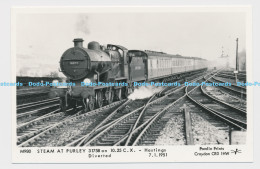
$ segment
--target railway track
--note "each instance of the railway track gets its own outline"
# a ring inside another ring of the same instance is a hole
[[[242,108],[239,106],[235,106],[233,100],[226,100],[228,101],[221,99],[220,100],[217,96],[216,98],[216,95],[210,95],[208,91],[207,93],[206,86],[201,86],[200,88],[204,95],[215,101],[228,107],[232,109],[241,113],[242,114],[246,114],[246,109]],[[206,81],[208,81],[207,79]]]
[[[175,82],[182,84],[186,82],[191,81],[194,79],[196,79],[196,78],[205,74],[205,72],[200,72],[200,73],[192,75],[193,76],[185,77],[185,79],[182,79]],[[161,96],[169,93],[173,91],[176,86],[172,87],[173,86],[170,86],[166,87],[159,92],[158,91],[158,95],[156,96]]]
[[[222,71],[220,72],[221,74],[234,75],[234,72],[232,71]],[[246,71],[239,71],[238,75],[245,76],[246,76]]]
[[[65,113],[59,112],[58,114],[58,110],[53,111],[49,113],[43,114],[42,114],[38,111],[44,110],[50,108],[48,107],[44,107],[34,110],[27,112],[22,112],[24,111],[33,109],[36,107],[43,106],[49,104],[55,103],[59,100],[55,98],[56,99],[49,99],[41,101],[19,105],[17,106],[18,114],[18,125],[17,129],[18,139],[17,143],[23,147],[23,143],[35,136],[45,131],[55,124],[67,118],[68,118]],[[130,112],[132,108],[138,107],[142,107],[144,103],[142,102],[146,102],[146,98],[145,100],[128,101],[129,105],[128,105],[122,109],[116,109],[116,111],[108,116],[105,113],[104,116],[98,116],[102,118],[98,118],[95,123],[102,125],[112,123],[111,117],[115,118],[119,118],[123,116],[125,112],[126,113]],[[63,144],[69,144],[75,140],[83,134],[80,135],[80,134]],[[84,136],[86,132],[92,131],[93,127],[97,125],[96,124],[91,126],[84,132],[83,133]],[[102,122],[101,122],[103,117],[108,117]],[[23,118],[27,120],[23,121],[19,119]],[[154,96],[154,98],[156,97],[158,96]]]
[[[216,76],[221,77],[235,79],[235,75],[230,73],[220,73]],[[237,78],[240,80],[246,81],[246,78],[247,80],[246,74],[238,74]]]
[[[65,119],[69,116],[63,112],[59,112],[59,108],[58,110],[53,111],[45,115],[30,121],[22,124],[17,127],[17,145],[18,145],[27,140],[40,133],[44,131],[53,125],[64,120]]]
[[[28,147],[39,146],[41,147],[50,145],[55,146],[59,145],[62,146],[63,140],[58,140],[61,138],[65,139],[65,140],[73,138],[75,133],[85,131],[85,128],[91,125],[95,121],[96,117],[106,116],[108,114],[118,106],[124,102],[126,100],[118,101],[104,107],[85,113],[84,114],[82,110],[71,116],[67,115],[62,112],[48,116],[42,118],[35,121],[33,121],[28,124],[17,127],[18,141],[18,146],[23,147],[30,146]],[[55,133],[56,130],[61,130],[62,135]],[[33,128],[30,126],[34,126]],[[51,136],[53,136],[52,138],[51,140]]]
[[[222,131],[222,137],[215,139],[211,144],[226,144],[228,140],[226,134],[230,130],[229,125],[238,130],[246,130],[246,113],[243,109],[231,105],[231,103],[223,103],[222,99],[215,98],[206,92],[205,88],[192,86],[186,87],[183,85],[170,90],[164,90],[164,96],[158,97],[158,93],[154,94],[151,98],[142,100],[126,100],[116,102],[118,106],[111,105],[83,114],[77,113],[77,115],[62,119],[61,113],[51,114],[38,119],[26,126],[28,130],[18,136],[18,142],[20,147],[29,146],[37,146],[41,147],[48,146],[120,146],[152,145],[157,144],[157,141],[168,122],[175,118],[180,120],[179,126],[186,126],[178,129],[184,134],[176,139],[180,144],[199,144],[203,139],[193,132],[192,128],[199,128],[194,126],[198,125],[196,119],[209,121],[215,128],[215,132]],[[192,81],[200,83],[211,78],[215,75],[210,74],[197,78]],[[192,113],[188,114],[180,108],[184,101],[187,106],[192,108]],[[54,121],[50,120],[43,126],[40,124],[50,117]],[[35,125],[35,129],[29,126],[33,124],[39,124],[39,126]],[[54,116],[61,117],[55,120]],[[204,111],[205,118],[202,116]]]
[[[44,99],[47,99],[48,98],[48,94],[50,90],[50,88],[46,88],[42,89],[36,88],[38,89],[28,89],[30,90],[25,89],[21,89],[17,90],[16,94],[17,104],[17,105],[26,104],[32,102],[40,101]]]
[[[242,109],[233,106],[211,96],[207,94],[204,90],[202,86],[193,89],[190,91],[194,91],[192,93],[188,94],[187,95],[189,99],[201,107],[207,110],[212,114],[221,118],[226,122],[235,127],[233,128],[246,130],[247,126],[246,111]]]
[[[89,132],[86,132],[89,134],[81,136],[79,138],[68,144],[66,145],[69,146],[79,146],[83,144],[85,142],[95,135],[95,133],[100,131],[104,129],[110,125],[110,124],[114,125],[115,124],[112,124],[118,120],[119,121],[122,117],[123,119],[125,114],[127,116],[126,111],[123,110],[122,113],[120,109],[120,114],[115,112],[112,113],[106,118],[101,122],[93,129]],[[162,94],[162,93],[169,92],[175,90],[175,88],[171,89],[171,90],[167,88],[167,90],[163,89],[162,91],[158,93],[153,95],[149,100],[147,104],[158,98],[158,96]],[[127,113],[130,114],[134,112],[136,112],[136,110],[140,110],[140,109],[144,107],[145,106],[137,106],[140,107],[135,110],[133,109],[131,113],[128,113],[131,112],[128,109]],[[138,102],[143,102],[142,104],[148,100],[146,99],[143,100],[133,101],[135,105],[138,104],[140,103]],[[137,124],[136,123],[133,127],[133,129],[135,128]],[[127,105],[128,107],[132,107],[132,105]],[[191,78],[198,75],[193,75],[195,76],[189,77]],[[131,102],[131,100],[127,101],[130,102]],[[124,106],[123,104],[122,106]],[[140,115],[139,117],[141,117]]]
[[[189,116],[185,116],[185,120],[184,130],[186,131],[185,136],[187,145],[207,145],[211,144],[215,145],[220,144],[225,144],[225,145],[229,144],[229,139],[230,125],[228,124],[218,117],[208,113],[205,109],[203,109],[189,100],[185,100],[185,106],[183,114],[189,114]],[[187,127],[192,129],[188,130]]]
[[[25,104],[17,105],[17,113],[19,113],[35,109],[36,108],[47,106],[53,104],[59,103],[59,98],[56,98],[52,99],[48,99],[35,102],[33,102]]]
[[[32,110],[24,112],[22,110],[22,112],[18,110],[17,111],[17,124],[19,125],[23,123],[25,123],[38,118],[47,114],[52,111],[59,109],[59,104],[51,104],[53,105],[49,105],[45,106]]]
[[[93,135],[94,133],[106,128],[107,127],[114,123],[114,119],[119,119],[131,112],[137,108],[142,107],[145,103],[147,99],[142,99],[144,100],[128,100],[123,104],[113,111],[113,112],[106,116],[98,119],[95,124],[95,125],[89,127],[83,132],[75,137],[71,140],[69,140],[66,142],[66,146],[79,146],[83,142],[89,137]]]
[[[188,118],[191,117],[184,114],[183,115],[182,109],[183,105],[183,101],[187,98],[187,94],[193,89],[188,90],[188,86],[184,87],[183,87],[179,97],[171,103],[166,106],[165,107],[165,108],[158,112],[156,114],[143,129],[138,135],[132,145],[133,146],[137,146],[142,145],[148,146],[155,145],[157,140],[160,136],[162,131],[165,129],[165,125],[171,120],[176,124],[176,128],[173,129],[175,134],[171,137],[175,137],[174,145],[175,144],[180,144],[178,145],[187,144],[193,144],[193,138],[191,132],[191,122],[187,123],[187,121],[192,121],[184,118]],[[202,81],[204,76],[199,79],[196,80],[197,84],[198,83],[204,82]],[[166,143],[168,146],[167,141],[164,144]],[[211,73],[207,75],[209,76]],[[189,124],[189,126],[186,125]]]
[[[166,145],[168,146],[173,145],[194,145],[225,144],[229,144],[229,126],[223,120],[216,118],[200,107],[192,102],[186,97],[182,99],[164,113],[163,113],[157,118],[154,121],[139,140],[135,145],[142,146],[151,146],[155,145],[159,146]]]
[[[231,95],[223,90],[222,91],[219,87],[213,86],[203,86],[204,91],[207,92],[208,95],[216,98],[217,99],[227,103],[234,106],[235,107],[242,109],[245,111],[246,111],[247,102],[244,100],[240,98],[236,97],[232,95]]]
[[[114,119],[114,123],[111,123],[111,125],[105,127],[101,127],[97,132],[87,136],[76,145],[79,146],[108,146],[129,145],[133,145],[136,137],[142,130],[157,114],[159,112],[165,109],[165,107],[174,101],[177,100],[185,94],[185,89],[184,91],[185,85],[175,89],[161,98],[154,99],[156,96],[156,94],[152,96],[144,106],[137,109],[125,115],[118,119]]]
[[[120,106],[111,113],[111,110],[106,112],[104,109],[98,110],[94,110],[100,113],[97,119],[90,116],[83,117],[85,118],[73,117],[69,117],[69,119],[63,121],[63,123],[56,123],[62,119],[55,121],[55,120],[54,116],[63,117],[61,113],[54,114],[43,118],[36,119],[37,123],[33,122],[22,126],[27,126],[29,133],[26,131],[21,135],[19,143],[20,146],[46,146],[46,144],[54,146],[62,146],[67,145],[76,146],[80,143],[85,141],[86,135],[91,135],[98,131],[115,123],[126,116],[132,113],[128,113],[133,111],[141,109],[147,101],[148,99],[143,100],[137,100],[135,101],[129,100],[124,104]],[[54,120],[47,120],[51,121],[44,125],[46,126],[41,126],[43,121],[46,119],[54,119]],[[30,127],[31,124],[37,124],[38,122],[39,126]],[[158,97],[155,95],[149,100],[151,101]],[[58,143],[53,143],[53,140],[59,140]],[[67,133],[68,135],[64,136],[62,133]],[[84,125],[82,126],[79,131],[79,125]],[[55,131],[60,130],[60,133]],[[61,141],[62,137],[65,139]],[[36,141],[40,139],[40,142]],[[89,114],[94,114],[92,113],[86,113]],[[85,124],[92,123],[88,125]],[[50,124],[53,121],[55,122]],[[92,122],[88,122],[92,120]],[[53,127],[58,126],[60,127]]]
[[[195,90],[193,94],[189,95],[189,97],[194,101],[195,99],[197,103],[198,101],[203,108],[204,106],[208,109],[213,113],[213,112],[223,117],[223,119],[226,119],[232,122],[235,128],[246,129],[247,126],[246,121],[247,123],[246,116],[246,112],[245,112],[242,110],[240,110],[227,104],[220,103],[220,102],[210,97],[201,90],[201,88],[199,88]]]
[[[232,85],[233,86],[220,86],[224,91],[230,95],[231,95],[237,98],[237,99],[241,99],[246,100],[247,97],[246,88],[236,86]],[[221,82],[222,83],[226,81],[221,81],[216,79],[213,77],[214,78],[207,80],[212,83],[213,82],[217,83]]]
[[[220,77],[221,76],[215,76],[214,78],[218,80],[228,82],[234,85],[238,85],[237,84],[235,79]],[[244,86],[239,86],[241,87],[246,89],[246,87]]]
[[[202,141],[204,136],[200,136],[206,134],[197,134],[205,132],[201,132],[201,123],[197,123],[199,118],[201,122],[205,117],[209,123],[214,125],[213,129],[210,133],[215,132],[215,137],[221,136],[219,138],[215,138],[212,140],[212,144],[228,144],[229,140],[228,137],[229,129],[230,125],[238,130],[244,129],[240,122],[236,123],[230,119],[225,118],[221,114],[218,114],[210,109],[204,105],[198,102],[194,98],[189,95],[193,92],[200,87],[191,87],[190,90],[187,86],[185,96],[188,96],[189,101],[184,101],[185,103],[190,105],[190,112],[192,109],[193,113],[189,116],[185,115],[178,109],[184,103],[179,103],[176,101],[171,104],[176,104],[175,109],[171,109],[164,111],[162,111],[155,117],[150,122],[142,131],[136,139],[133,145],[153,145],[155,144],[160,145],[160,138],[157,142],[158,137],[161,135],[164,128],[164,124],[171,120],[171,123],[175,125],[174,131],[168,131],[164,133],[174,133],[169,137],[165,136],[170,140],[175,140],[171,143],[178,144],[207,144]],[[199,112],[201,116],[198,116],[193,112]],[[164,139],[163,144],[170,145]],[[208,129],[210,125],[208,124],[204,128]],[[182,100],[185,100],[186,97],[182,97]],[[195,132],[199,129],[200,132]],[[191,105],[191,101],[194,103]],[[197,109],[199,105],[200,109]],[[203,111],[203,117],[201,115]],[[190,117],[192,119],[186,119]],[[191,128],[193,128],[193,133],[191,129]],[[188,123],[187,121],[192,121]],[[169,129],[172,130],[172,127]],[[186,125],[189,124],[189,126]],[[212,138],[212,136],[209,137]]]
[[[234,91],[235,90],[240,93],[245,94],[246,94],[246,90],[247,92],[246,87],[240,86],[235,85],[237,84],[231,83],[231,87]],[[215,80],[216,80],[216,81],[224,83],[228,81],[225,81],[215,77],[211,78]]]

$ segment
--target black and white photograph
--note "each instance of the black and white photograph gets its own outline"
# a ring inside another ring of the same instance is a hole
[[[52,156],[66,156],[56,162],[115,162],[120,158],[122,162],[147,162],[151,161],[164,162],[200,162],[203,156],[205,161],[242,162],[252,160],[252,93],[248,86],[259,85],[251,80],[251,22],[250,7],[110,7],[32,8],[12,8],[12,77],[15,81],[13,89],[13,152],[13,159],[18,162],[27,161],[34,155],[38,162],[55,162]],[[80,157],[71,159],[76,152]],[[184,151],[183,155],[177,155],[178,151]]]

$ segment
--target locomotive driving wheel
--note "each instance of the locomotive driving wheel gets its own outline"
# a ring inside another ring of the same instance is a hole
[[[95,106],[95,100],[93,96],[89,96],[88,100],[89,98],[88,103],[88,108],[90,111],[94,110]]]
[[[95,106],[95,100],[93,96],[89,96],[88,98],[84,98],[83,100],[84,108],[84,112],[86,112],[94,110]]]
[[[103,96],[102,91],[97,91],[96,96],[96,106],[99,108],[103,106]]]
[[[108,104],[111,104],[113,102],[114,96],[114,92],[112,88],[110,88],[107,92],[107,100]]]

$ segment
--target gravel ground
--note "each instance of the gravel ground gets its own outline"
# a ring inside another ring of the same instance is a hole
[[[165,128],[160,132],[160,136],[158,138],[155,143],[155,145],[185,145],[186,141],[184,133],[184,118],[183,114],[180,113],[179,115],[174,115],[166,124]]]
[[[92,120],[95,118],[90,118],[88,119],[83,119],[74,123],[75,122],[70,122],[69,124],[62,128],[60,128],[51,134],[47,134],[49,135],[46,137],[41,138],[41,140],[37,141],[36,145],[33,146],[36,146],[43,147],[62,146],[63,144],[64,143],[76,136],[87,131],[88,127],[96,120]]]
[[[194,142],[195,145],[206,145],[215,144],[213,145],[219,144],[223,144],[228,145],[229,143],[229,139],[228,130],[221,130],[211,124],[207,121],[202,118],[201,116],[196,113],[192,113],[191,111],[192,127]]]
[[[187,105],[187,111],[191,112],[192,127],[194,142],[195,145],[211,145],[224,144],[228,145],[229,143],[229,137],[228,128],[223,123],[216,120],[216,121],[210,117],[207,117],[211,119],[211,120],[203,118],[204,117],[197,113],[201,113],[201,110],[196,107],[192,104],[186,101],[185,100],[186,107]],[[174,111],[175,112],[169,120],[165,125],[164,129],[160,132],[160,136],[156,139],[155,145],[185,145],[186,143],[184,123],[184,115],[179,108]],[[178,107],[182,107],[179,105],[175,106]],[[215,124],[210,124],[213,122]]]

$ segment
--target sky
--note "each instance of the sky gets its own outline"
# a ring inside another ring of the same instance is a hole
[[[191,56],[200,57],[209,60],[214,61],[220,57],[223,45],[225,54],[229,55],[233,65],[235,58],[236,38],[239,38],[239,51],[245,50],[246,28],[246,19],[244,13],[234,12],[187,12],[165,13],[152,13],[59,13],[22,13],[17,15],[16,24],[16,46],[17,68],[17,75],[45,76],[52,71],[58,71],[60,58],[64,51],[73,46],[73,38],[83,38],[85,48],[90,41],[96,41],[102,44],[116,44],[124,46],[129,49],[135,49],[160,51],[171,54],[179,54],[185,56]]]

